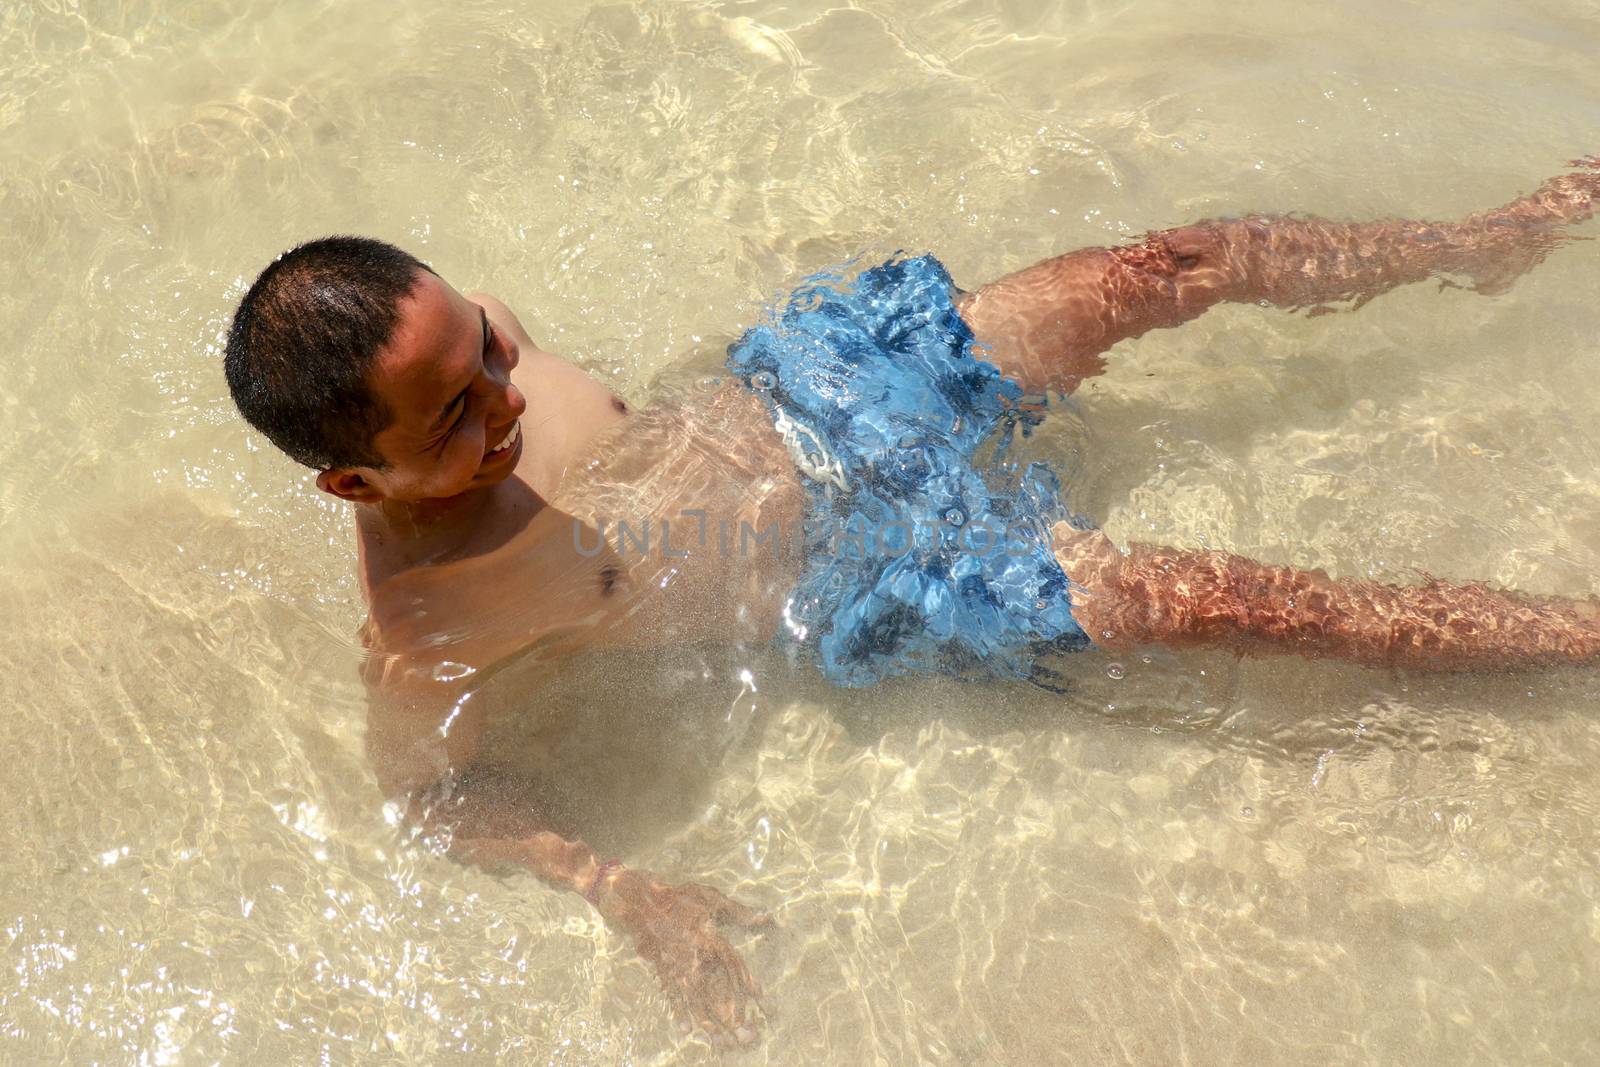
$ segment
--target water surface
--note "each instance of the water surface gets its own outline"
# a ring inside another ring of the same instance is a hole
[[[32,1],[0,15],[0,337],[0,662],[13,708],[0,730],[12,814],[1,830],[0,1058],[9,1063],[670,1063],[714,1056],[679,1039],[651,973],[577,898],[456,866],[408,839],[386,809],[365,758],[349,516],[235,418],[220,376],[219,338],[243,285],[280,248],[324,232],[361,231],[404,243],[461,286],[501,294],[538,338],[642,401],[661,368],[720,345],[800,275],[855,254],[934,250],[967,287],[1053,253],[1216,214],[1300,210],[1337,218],[1458,215],[1506,201],[1600,143],[1600,11],[1587,1],[1193,5],[1153,0],[383,4]],[[1079,656],[1067,696],[924,681],[835,693],[754,653],[689,649],[658,663],[587,661],[535,692],[507,741],[548,757],[548,786],[596,842],[675,879],[703,879],[776,914],[777,932],[741,943],[777,1009],[749,1062],[863,1064],[1596,1062],[1600,989],[1600,674],[1585,669],[1457,680],[1226,655]],[[1538,593],[1600,594],[1600,254],[1578,241],[1500,297],[1422,284],[1332,317],[1236,306],[1121,347],[1060,420],[1073,502],[1115,538],[1217,547],[1358,577],[1483,579]]]

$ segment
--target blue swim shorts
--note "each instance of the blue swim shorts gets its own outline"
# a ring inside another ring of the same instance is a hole
[[[1026,680],[1049,687],[1056,674],[1040,664],[1041,656],[1084,649],[1090,641],[1072,617],[1069,583],[1051,551],[1049,527],[1063,518],[1081,526],[1060,503],[1060,482],[1047,466],[1006,461],[1015,433],[1027,434],[1041,419],[1042,399],[1023,404],[1023,390],[973,353],[974,337],[954,305],[952,280],[938,259],[925,257],[897,259],[855,274],[826,272],[810,278],[729,349],[728,366],[750,389],[766,399],[776,426],[808,481],[803,574],[787,601],[784,640],[815,657],[832,682],[858,688],[895,675],[932,672],[964,677]]]

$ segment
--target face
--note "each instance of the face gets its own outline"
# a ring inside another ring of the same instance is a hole
[[[318,485],[335,495],[360,502],[443,500],[488,487],[512,475],[523,451],[520,421],[527,402],[510,380],[521,354],[516,340],[491,321],[485,307],[468,300],[432,273],[424,273],[402,306],[394,337],[373,363],[371,388],[392,414],[392,423],[374,438],[374,448],[387,461],[385,468],[339,468],[319,475]]]

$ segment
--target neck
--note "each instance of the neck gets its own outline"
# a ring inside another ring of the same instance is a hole
[[[497,484],[468,491],[453,497],[406,501],[385,500],[357,507],[358,524],[376,532],[380,529],[390,536],[406,541],[422,541],[454,536],[473,526],[489,504]]]
[[[454,497],[413,501],[384,501],[356,506],[358,547],[365,569],[383,573],[395,568],[444,559],[458,552],[468,543],[490,512],[498,485],[468,491]]]
[[[437,564],[493,550],[521,529],[544,505],[542,500],[515,476],[486,487],[448,498],[409,502],[386,501],[356,506],[360,568],[367,583],[378,583],[400,571],[423,565]]]

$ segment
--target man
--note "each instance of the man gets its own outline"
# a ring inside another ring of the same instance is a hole
[[[1593,603],[1524,597],[1476,586],[1388,587],[1255,563],[1220,553],[1115,545],[1063,518],[1043,481],[1032,514],[1054,521],[1047,537],[1022,544],[1021,562],[953,548],[927,567],[893,572],[936,609],[912,610],[875,562],[851,572],[869,587],[797,623],[798,589],[821,588],[832,563],[782,537],[733,553],[705,531],[788,529],[873,498],[892,511],[936,476],[971,490],[971,442],[957,449],[963,414],[938,429],[939,448],[905,443],[866,457],[843,453],[855,414],[818,398],[869,363],[889,377],[905,373],[903,344],[942,345],[937,372],[900,390],[921,404],[976,404],[992,420],[1038,417],[1021,394],[1071,391],[1104,368],[1102,353],[1117,341],[1186,322],[1225,300],[1310,308],[1366,299],[1405,283],[1442,275],[1471,279],[1480,292],[1499,292],[1556,246],[1568,224],[1591,218],[1600,189],[1600,160],[1590,157],[1528,196],[1456,223],[1343,223],[1257,216],[1154,233],[1137,245],[1073,252],[961,294],[932,260],[869,271],[871,286],[914,284],[933,309],[908,332],[838,341],[880,350],[840,354],[827,339],[855,321],[852,308],[803,309],[787,320],[801,339],[753,332],[733,353],[742,382],[700,399],[634,411],[601,383],[538,346],[506,306],[488,294],[461,294],[404,251],[371,240],[335,237],[297,247],[266,268],[241,302],[227,344],[227,379],[244,416],[295,459],[316,469],[319,489],[356,504],[360,579],[368,604],[369,747],[385,790],[414,798],[448,782],[450,801],[424,815],[450,828],[453,851],[473,863],[518,865],[583,895],[651,961],[680,1011],[719,1038],[752,1039],[759,987],[716,926],[768,921],[706,886],[670,886],[539,826],[483,747],[482,680],[508,661],[551,661],[577,650],[765,638],[781,628],[803,643],[822,617],[823,660],[848,684],[910,669],[912,653],[934,652],[940,668],[1015,677],[1000,667],[1045,648],[1201,645],[1346,657],[1365,663],[1461,669],[1586,660],[1600,653],[1600,612]],[[656,552],[607,537],[607,515],[660,525]],[[879,421],[912,417],[878,393]],[[944,526],[970,525],[966,508],[943,511]]]

